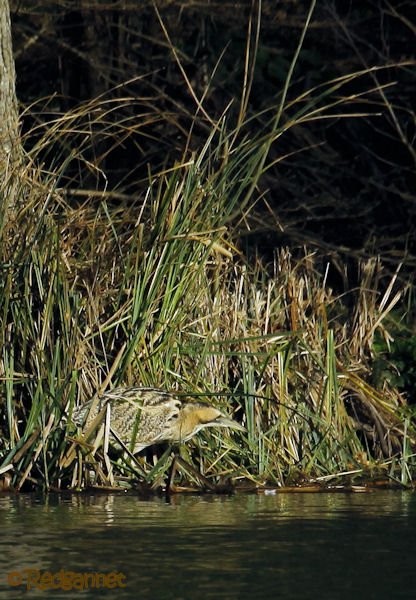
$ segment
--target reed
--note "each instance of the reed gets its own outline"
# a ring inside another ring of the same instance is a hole
[[[237,209],[238,200],[220,193],[211,170],[207,187],[202,161],[178,167],[144,198],[139,216],[136,206],[98,207],[93,215],[89,206],[71,207],[55,189],[56,199],[46,207],[41,202],[45,187],[32,202],[30,219],[25,206],[12,226],[20,233],[3,240],[3,276],[1,291],[2,378],[5,386],[2,408],[2,472],[10,476],[13,487],[84,487],[86,470],[96,469],[95,484],[112,485],[136,477],[158,484],[172,462],[170,452],[163,452],[156,465],[138,464],[127,457],[103,459],[103,448],[82,444],[70,420],[73,407],[112,385],[153,385],[204,396],[223,407],[246,425],[247,433],[201,435],[181,450],[183,458],[207,477],[234,477],[265,484],[328,476],[356,469],[364,471],[397,453],[398,444],[403,446],[400,479],[409,481],[408,461],[414,433],[409,420],[403,421],[401,395],[387,385],[381,394],[367,380],[369,354],[363,350],[397,299],[397,295],[377,301],[378,261],[366,266],[366,276],[350,319],[340,298],[333,295],[315,268],[312,252],[294,260],[287,249],[279,251],[273,265],[247,264],[236,248],[227,216]]]

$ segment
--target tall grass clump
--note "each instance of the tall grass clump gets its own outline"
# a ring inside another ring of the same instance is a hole
[[[133,485],[138,479],[158,488],[172,460],[170,450],[156,452],[152,462],[114,454],[102,434],[83,435],[71,421],[74,407],[114,385],[154,386],[208,399],[225,409],[246,426],[246,432],[202,434],[179,450],[187,464],[181,477],[217,483],[228,480],[277,485],[313,479],[324,481],[341,476],[384,474],[410,482],[415,431],[403,397],[387,380],[381,389],[371,383],[372,342],[376,333],[388,337],[385,321],[403,294],[394,275],[387,286],[380,260],[361,261],[358,287],[345,298],[333,292],[319,269],[317,255],[306,247],[293,253],[287,248],[276,249],[271,259],[243,256],[240,232],[249,230],[253,208],[261,199],[259,181],[276,161],[268,162],[270,149],[291,128],[331,116],[356,100],[342,94],[343,86],[364,73],[338,78],[289,101],[287,95],[314,2],[277,106],[256,116],[259,126],[253,134],[245,95],[235,125],[226,112],[211,124],[201,149],[156,174],[151,173],[134,198],[106,188],[106,173],[90,161],[88,141],[94,130],[115,140],[135,135],[133,120],[114,120],[119,99],[112,105],[102,98],[53,119],[44,133],[38,128],[11,219],[3,226],[1,243],[0,322],[1,349],[0,470],[4,485],[19,489],[80,489],[92,481],[97,486]],[[102,185],[86,193],[73,188],[75,169],[93,170]]]
[[[3,383],[1,469],[13,487],[83,487],[86,470],[96,469],[95,483],[109,485],[132,476],[158,482],[170,463],[170,453],[163,454],[155,467],[132,463],[131,459],[105,459],[93,440],[83,442],[70,420],[73,408],[111,385],[150,385],[206,397],[227,409],[246,425],[247,434],[201,436],[181,452],[206,477],[237,477],[260,483],[277,483],[367,469],[375,459],[391,459],[401,444],[400,396],[393,389],[375,390],[366,380],[366,361],[373,334],[398,299],[390,289],[379,299],[377,288],[381,264],[362,265],[365,273],[352,317],[315,269],[313,252],[295,259],[285,248],[276,254],[273,264],[247,263],[236,246],[233,216],[240,213],[242,192],[252,183],[251,172],[244,178],[248,142],[235,150],[236,159],[221,161],[221,150],[229,139],[224,129],[213,132],[201,154],[151,183],[140,203],[129,205],[102,199],[97,205],[69,203],[55,175],[33,185],[29,202],[18,211],[2,244],[3,277],[1,290],[2,338],[1,370]],[[411,440],[412,430],[408,427],[405,435]]]

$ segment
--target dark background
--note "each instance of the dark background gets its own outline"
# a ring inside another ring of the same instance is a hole
[[[311,246],[321,254],[323,266],[328,259],[337,266],[332,284],[341,290],[355,282],[357,260],[379,254],[389,276],[402,262],[401,277],[411,281],[415,263],[415,161],[414,64],[416,24],[411,11],[412,1],[395,2],[377,1],[318,1],[289,89],[283,121],[289,122],[308,100],[316,107],[325,106],[325,118],[293,126],[272,145],[269,159],[278,161],[259,181],[258,192],[267,202],[260,201],[249,216],[250,228],[240,226],[241,246],[248,255],[254,248],[267,258],[278,246]],[[200,111],[196,116],[196,105],[166,37],[152,1],[54,1],[11,2],[18,96],[26,110],[23,121],[29,148],[47,130],[52,119],[95,97],[120,104],[108,114],[106,132],[93,125],[82,157],[68,162],[66,185],[79,189],[102,189],[104,172],[108,188],[136,199],[145,193],[150,173],[157,173],[201,147],[210,131],[210,124]],[[257,22],[257,2],[195,2],[180,0],[156,3],[171,42],[194,91],[210,117],[217,120],[231,101],[227,119],[230,128],[235,124],[240,106],[249,20],[252,16],[252,42]],[[268,124],[275,111],[311,3],[300,0],[264,1],[261,8],[261,24],[253,81],[246,117],[253,117],[245,129],[248,136]],[[73,145],[79,147],[81,136],[73,132],[53,142],[42,158],[46,168],[52,168],[57,156],[68,156]],[[330,80],[361,71],[368,71],[340,88],[331,90]],[[129,122],[130,135],[120,134],[119,122]],[[134,98],[134,103],[122,104],[125,97]]]

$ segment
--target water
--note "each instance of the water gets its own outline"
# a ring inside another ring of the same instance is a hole
[[[202,599],[321,599],[340,600],[354,598],[400,599],[413,597],[416,581],[414,554],[414,532],[416,528],[416,496],[411,493],[387,491],[368,494],[297,494],[218,496],[176,496],[169,503],[160,498],[146,501],[132,495],[59,495],[43,498],[27,495],[0,495],[0,599],[43,598],[103,598],[175,600]],[[96,582],[101,588],[82,588],[84,573],[99,573],[102,579]],[[69,583],[74,589],[62,589],[63,573],[73,572],[78,578]],[[45,587],[55,585],[55,589],[37,589],[42,577]]]

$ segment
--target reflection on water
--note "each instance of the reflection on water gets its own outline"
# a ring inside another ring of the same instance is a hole
[[[0,495],[0,599],[27,598],[68,598],[179,599],[207,598],[242,599],[249,598],[274,599],[321,598],[325,599],[374,598],[409,598],[409,591],[416,582],[413,554],[413,533],[416,523],[416,497],[410,492],[379,492],[370,494],[279,494],[267,496],[175,496],[168,502],[162,499],[143,500],[133,495],[51,495],[45,498],[27,495]],[[25,590],[23,586],[14,587],[7,581],[10,573],[24,574],[26,569],[55,574],[60,572],[87,573],[120,573],[125,575],[125,587],[78,590]]]

